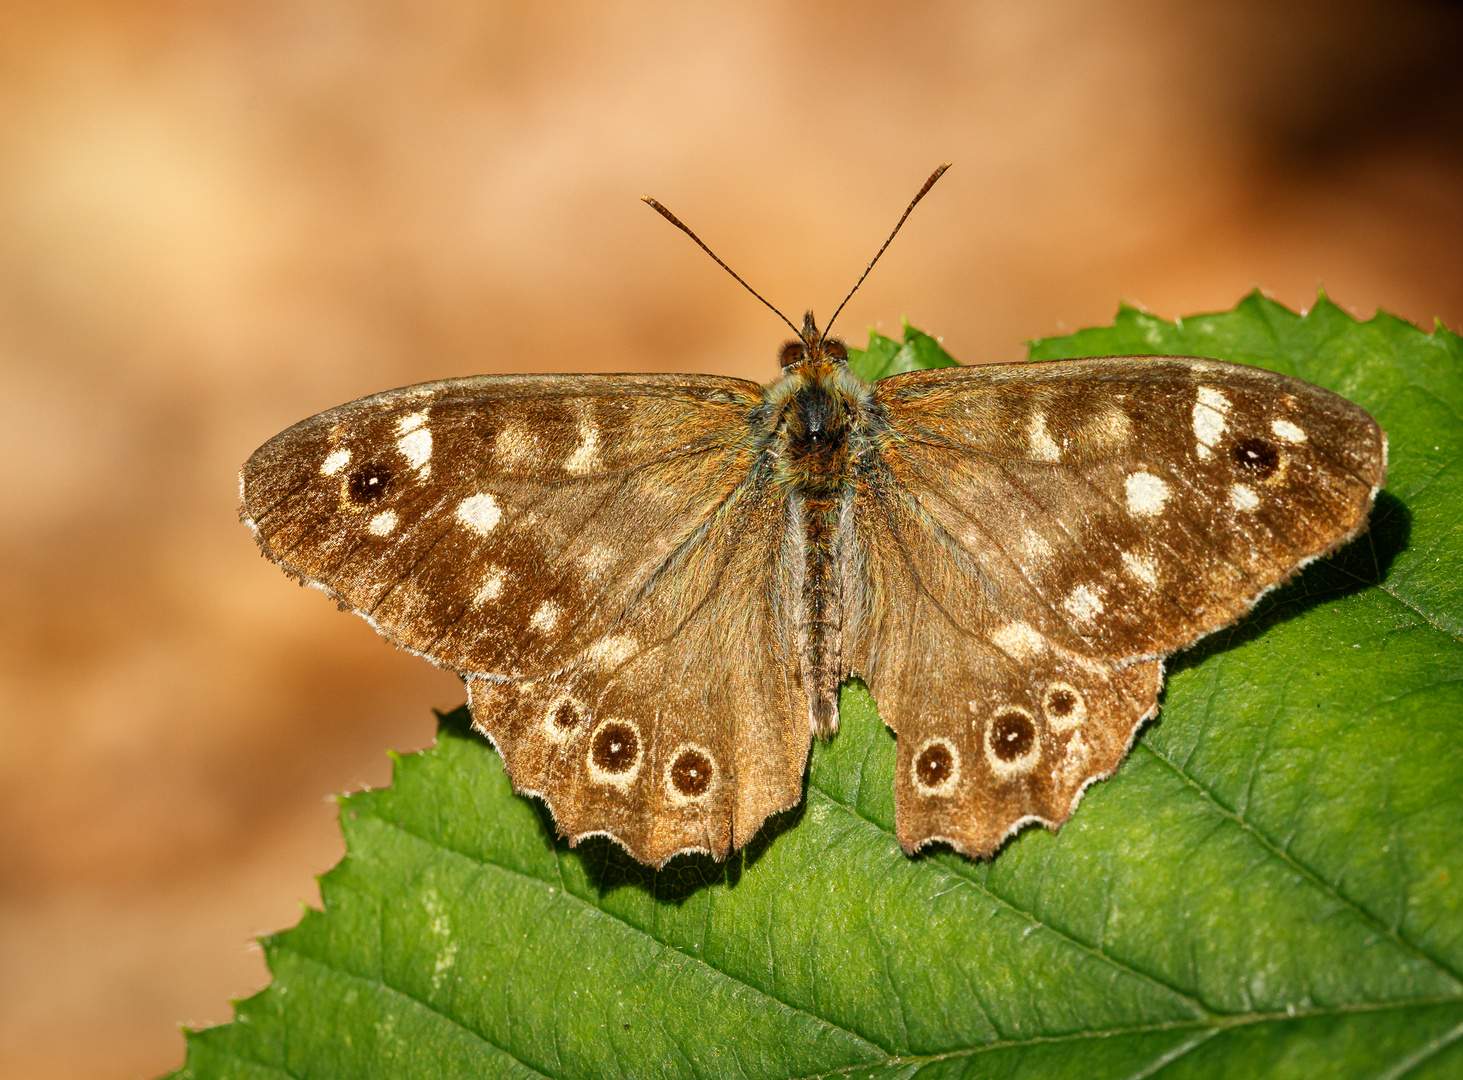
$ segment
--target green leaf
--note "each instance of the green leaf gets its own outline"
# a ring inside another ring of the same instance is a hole
[[[904,322],[904,342],[897,342],[870,329],[867,350],[849,349],[849,365],[851,370],[867,383],[890,375],[909,371],[958,366],[958,362],[944,351],[938,340]]]
[[[1392,472],[1367,536],[1270,596],[1250,618],[1177,659],[1162,711],[1113,780],[1095,786],[1060,835],[1029,829],[987,863],[944,852],[907,860],[893,838],[893,742],[861,685],[844,688],[842,733],[814,749],[806,800],[725,865],[690,857],[651,873],[604,840],[565,849],[538,804],[513,795],[495,753],[467,730],[464,710],[445,716],[436,746],[397,761],[393,786],[341,801],[348,856],[321,880],[324,909],[264,943],[274,982],[238,1006],[235,1022],[189,1035],[184,1077],[518,1076],[857,1077],[1442,1077],[1463,1074],[1463,533],[1463,341],[1441,328],[1430,336],[1385,314],[1359,324],[1324,299],[1304,318],[1255,295],[1232,312],[1168,323],[1125,308],[1113,327],[1033,343],[1033,359],[1134,352],[1217,356],[1270,366],[1337,389],[1372,411],[1391,435]],[[902,346],[875,336],[860,361],[888,365],[934,355],[908,330]]]

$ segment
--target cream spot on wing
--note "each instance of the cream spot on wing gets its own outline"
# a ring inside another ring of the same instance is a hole
[[[1067,742],[1062,760],[1058,763],[1056,771],[1059,782],[1065,787],[1069,787],[1087,777],[1088,765],[1092,750],[1080,731],[1070,736]]]
[[[579,423],[579,431],[581,442],[565,463],[565,469],[572,474],[581,475],[595,469],[599,464],[599,432],[597,426],[587,421]]]
[[[915,789],[921,794],[931,796],[947,795],[954,791],[960,779],[961,767],[959,751],[949,739],[937,736],[926,740],[915,754],[911,764],[911,776]]]
[[[553,630],[561,614],[561,609],[558,604],[551,600],[546,600],[536,609],[529,622],[529,628],[540,633],[547,633]]]
[[[1127,504],[1131,513],[1144,516],[1154,516],[1161,512],[1170,493],[1168,486],[1163,480],[1149,473],[1140,471],[1129,475],[1125,481]]]
[[[500,460],[500,465],[509,466],[533,465],[538,452],[536,441],[528,428],[521,424],[508,424],[499,429],[494,439],[494,453]]]
[[[405,435],[425,425],[427,418],[427,411],[418,411],[406,415],[399,419],[397,425],[397,435]]]
[[[501,595],[506,578],[506,574],[503,568],[494,566],[487,569],[474,595],[473,604],[479,606],[496,601]]]
[[[1157,571],[1156,564],[1153,559],[1135,554],[1129,551],[1125,551],[1120,554],[1124,565],[1130,574],[1150,587],[1156,585],[1157,579]]]
[[[1231,487],[1230,494],[1230,503],[1233,508],[1240,511],[1253,511],[1259,506],[1259,499],[1255,491],[1246,485],[1236,484]]]
[[[1105,446],[1120,445],[1130,440],[1132,435],[1132,425],[1130,417],[1120,409],[1111,407],[1083,428],[1083,434],[1093,442]]]
[[[589,579],[598,580],[615,562],[617,555],[616,550],[604,544],[595,544],[573,557],[575,563]]]
[[[393,510],[387,510],[376,514],[371,519],[368,525],[368,531],[375,536],[387,536],[394,530],[398,521],[398,514]]]
[[[322,463],[320,471],[322,475],[329,476],[335,475],[348,464],[351,458],[351,451],[340,447],[328,455]]]
[[[430,474],[430,459],[432,451],[432,436],[430,430],[425,427],[418,427],[396,439],[398,451],[405,457],[409,464],[423,476]]]
[[[1094,618],[1105,610],[1101,597],[1102,589],[1083,584],[1073,589],[1063,601],[1064,608],[1077,619],[1084,621]]]
[[[638,643],[633,636],[626,634],[615,634],[600,638],[586,649],[584,655],[585,661],[596,667],[607,668],[617,667],[635,655],[638,649]]]
[[[1019,660],[1028,659],[1045,651],[1047,647],[1046,639],[1027,623],[1017,621],[1005,624],[992,631],[989,636],[992,644],[1015,659]]]
[[[1047,432],[1045,413],[1038,411],[1031,416],[1027,426],[1027,436],[1033,457],[1041,461],[1056,462],[1060,457],[1060,448]]]
[[[1043,560],[1051,558],[1054,553],[1046,538],[1040,533],[1033,529],[1028,529],[1024,534],[1021,541],[1024,556],[1030,560]]]
[[[1276,419],[1271,425],[1273,433],[1284,441],[1295,443],[1306,442],[1307,436],[1304,430],[1290,421],[1282,419]]]
[[[1197,443],[1198,456],[1202,459],[1209,456],[1215,443],[1221,438],[1226,427],[1226,415],[1230,408],[1230,401],[1224,394],[1210,387],[1200,386],[1197,392],[1197,399],[1192,412],[1193,429]]]
[[[460,503],[456,511],[456,516],[458,520],[480,535],[486,535],[494,529],[501,519],[501,511],[493,495],[484,493],[467,497]]]

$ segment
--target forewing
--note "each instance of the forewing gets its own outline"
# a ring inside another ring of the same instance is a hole
[[[757,385],[736,380],[693,376],[486,376],[421,385],[362,399],[297,424],[259,448],[242,469],[242,512],[267,556],[363,616],[394,642],[457,671],[525,679],[563,667],[610,630],[671,552],[697,532],[747,475],[754,457],[746,413],[761,400]]]
[[[874,394],[887,425],[860,474],[853,522],[860,559],[846,621],[855,628],[850,668],[866,678],[886,720],[899,735],[898,830],[907,850],[941,839],[972,855],[988,854],[1026,820],[1060,825],[1087,784],[1112,772],[1157,703],[1163,657],[1238,617],[1265,591],[1360,531],[1385,472],[1385,437],[1367,413],[1326,390],[1254,368],[1182,358],[1117,358],[916,373],[880,381]]]
[[[1367,412],[1328,390],[1259,369],[1207,359],[1124,357],[914,373],[882,380],[874,391],[890,422],[882,459],[899,488],[919,502],[943,539],[969,553],[1002,611],[1016,613],[1050,640],[1092,656],[1120,662],[1170,653],[1242,615],[1260,594],[1361,531],[1385,474],[1386,438]]]
[[[719,858],[750,840],[767,816],[798,804],[809,743],[806,701],[788,634],[791,587],[786,499],[773,487],[768,470],[759,469],[719,508],[711,523],[676,551],[654,582],[633,601],[617,625],[568,668],[545,678],[519,682],[476,678],[469,683],[474,722],[494,738],[517,789],[545,797],[560,830],[574,842],[591,835],[611,835],[642,861],[659,866],[679,851],[705,851]]]

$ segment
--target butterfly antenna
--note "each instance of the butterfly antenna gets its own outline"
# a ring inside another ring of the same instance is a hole
[[[687,235],[738,282],[793,329],[794,333],[801,337],[800,331],[783,313],[753,289],[709,248],[695,233],[664,206],[652,197],[645,195],[641,199]]]
[[[952,164],[947,162],[938,167],[930,176],[909,204],[887,239],[867,266],[863,273],[829,320],[823,331],[823,339],[827,335],[838,315],[860,286],[889,245],[915,207],[930,190],[937,181]]]

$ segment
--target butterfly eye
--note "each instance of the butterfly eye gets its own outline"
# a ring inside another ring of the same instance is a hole
[[[833,360],[846,362],[848,358],[848,351],[845,343],[838,339],[829,339],[824,344],[824,351],[826,356]]]
[[[391,468],[373,461],[356,471],[348,478],[347,489],[351,500],[359,505],[365,505],[379,500],[386,495],[392,484],[393,474]]]
[[[789,341],[782,348],[780,356],[780,366],[785,368],[797,363],[804,359],[804,347],[802,341]]]
[[[1279,465],[1280,456],[1275,446],[1265,440],[1257,438],[1251,438],[1240,441],[1233,447],[1232,458],[1237,467],[1262,479],[1266,479],[1273,475]]]

